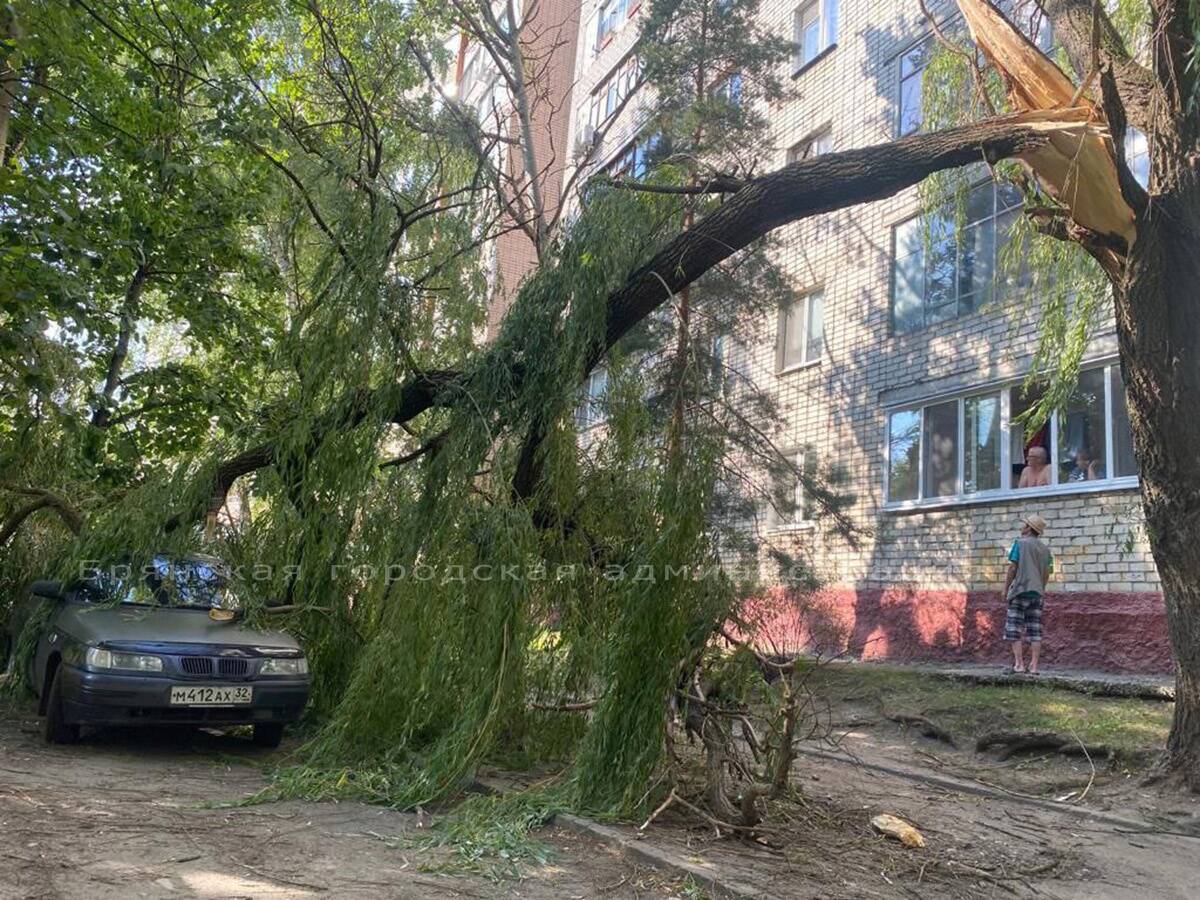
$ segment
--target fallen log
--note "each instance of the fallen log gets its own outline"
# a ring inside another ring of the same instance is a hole
[[[1027,732],[992,732],[979,737],[976,742],[976,752],[984,752],[995,747],[1001,747],[997,760],[1004,761],[1018,753],[1047,751],[1069,756],[1085,756],[1091,759],[1102,758],[1111,758],[1113,754],[1112,748],[1106,745],[1086,745],[1074,736],[1050,732],[1025,731]]]

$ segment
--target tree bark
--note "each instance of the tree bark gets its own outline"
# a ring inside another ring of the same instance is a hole
[[[1123,103],[1128,121],[1144,132],[1150,131],[1151,100],[1156,86],[1151,72],[1131,58],[1123,39],[1106,14],[1095,16],[1095,0],[1038,0],[1038,4],[1050,19],[1054,36],[1063,46],[1081,81],[1091,73],[1095,62],[1110,71]]]
[[[17,70],[19,55],[15,49],[0,57],[0,166],[8,157],[7,150],[9,126],[13,104],[20,87],[20,78]],[[0,10],[0,34],[6,42],[15,43],[21,36],[15,13],[10,9]]]
[[[102,428],[109,424],[112,411],[111,406],[113,397],[120,380],[121,371],[128,354],[129,345],[138,318],[141,296],[150,271],[143,263],[137,267],[127,288],[121,308],[117,339],[111,354],[100,396],[91,416],[91,425]]]
[[[750,182],[689,231],[677,236],[608,299],[605,335],[588,357],[580,382],[612,346],[674,294],[729,257],[780,226],[826,212],[888,197],[934,173],[985,159],[993,161],[1018,155],[1045,145],[1048,134],[1004,116],[983,122],[802,160]],[[394,395],[388,418],[393,424],[405,424],[432,408],[457,403],[471,376],[468,371],[440,370],[418,373],[401,385],[375,391],[359,391],[317,420],[314,435],[328,428],[346,428],[358,425],[379,401],[381,390]],[[221,463],[215,473],[210,507],[180,512],[167,520],[169,530],[221,506],[235,479],[275,462],[276,446],[267,440]],[[534,450],[539,439],[524,453],[515,491],[517,497],[529,497],[535,479]],[[519,383],[521,366],[518,360],[505,360]]]
[[[60,496],[50,491],[33,488],[8,487],[6,489],[16,493],[34,498],[28,504],[15,510],[0,527],[0,548],[4,545],[19,529],[28,517],[41,509],[48,508],[55,510],[67,528],[74,534],[78,534],[82,527],[82,517],[73,506]]]
[[[1168,768],[1195,790],[1200,790],[1200,410],[1200,252],[1200,172],[1183,164],[1170,174],[1156,171],[1156,179],[1174,180],[1178,187],[1154,196],[1138,226],[1139,235],[1130,256],[1126,281],[1115,289],[1118,335],[1135,448],[1140,468],[1141,494],[1150,546],[1161,579],[1175,664],[1176,694],[1174,718],[1168,746]],[[1168,165],[1163,154],[1156,154],[1155,165]]]

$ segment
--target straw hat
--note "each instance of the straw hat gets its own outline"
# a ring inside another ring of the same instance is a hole
[[[1047,522],[1040,515],[1034,514],[1028,514],[1020,520],[1030,528],[1033,532],[1039,536],[1043,534],[1047,527]]]

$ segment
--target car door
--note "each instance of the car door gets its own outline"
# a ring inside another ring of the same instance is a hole
[[[20,623],[21,628],[25,628],[25,623],[32,619],[48,622],[38,637],[36,648],[28,663],[28,668],[25,673],[29,684],[40,698],[43,692],[46,664],[51,654],[56,648],[57,638],[54,620],[64,600],[63,586],[61,582],[51,581],[35,581],[30,585],[29,593]],[[14,639],[14,650],[17,643]],[[56,636],[51,640],[50,635]]]

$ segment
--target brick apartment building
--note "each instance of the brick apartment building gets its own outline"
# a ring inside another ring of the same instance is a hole
[[[778,644],[881,658],[1001,660],[1005,554],[1027,512],[1044,516],[1057,566],[1045,617],[1047,664],[1145,672],[1170,670],[1170,654],[1159,582],[1140,524],[1135,466],[1112,322],[1101,325],[1087,350],[1078,389],[1066,408],[1037,433],[1027,433],[1015,420],[1031,401],[1020,388],[1032,362],[1039,319],[1038,298],[1021,284],[996,284],[997,257],[1020,198],[989,181],[985,170],[968,200],[965,220],[946,214],[934,228],[920,224],[917,190],[788,226],[782,234],[781,264],[796,286],[793,309],[766,318],[734,364],[779,401],[786,423],[784,446],[843,468],[856,501],[850,513],[867,534],[855,549],[815,521],[769,521],[771,540],[810,557],[827,586],[816,597],[799,599],[776,590],[770,601],[771,632]],[[797,41],[790,72],[796,96],[770,110],[778,166],[802,156],[885,142],[921,127],[921,76],[929,58],[930,28],[913,0],[763,0],[763,23]],[[635,97],[615,114],[633,79],[640,0],[582,0],[569,128],[577,146],[599,141],[592,168],[637,176],[649,136],[639,131],[640,99]],[[1050,463],[1036,486],[1020,487],[1028,456],[1044,452]],[[1033,37],[1047,45],[1051,37],[1026,0],[1014,0]],[[1133,168],[1145,172],[1145,147],[1134,137],[1126,149]],[[955,27],[956,8],[946,3],[932,6],[947,27]],[[603,391],[603,373],[596,373],[587,391]],[[956,221],[970,229],[956,241]]]
[[[1079,388],[1068,407],[1034,435],[1015,423],[1032,401],[1020,388],[1032,362],[1039,319],[1038,298],[1019,284],[996,284],[997,259],[1018,199],[982,175],[967,201],[966,236],[927,245],[916,190],[789,226],[782,232],[780,263],[796,285],[794,308],[766,319],[730,363],[777,399],[786,423],[782,445],[807,461],[840,466],[856,499],[850,513],[865,533],[856,547],[805,518],[765,523],[771,541],[811,559],[827,586],[814,597],[798,599],[776,590],[767,603],[776,644],[883,658],[1001,660],[1003,557],[1024,513],[1037,512],[1048,520],[1057,569],[1046,617],[1048,663],[1131,671],[1168,671],[1170,655],[1158,578],[1140,524],[1136,472],[1111,320],[1098,328],[1086,353]],[[778,165],[812,154],[884,142],[920,128],[922,72],[929,59],[930,29],[916,4],[902,0],[767,0],[760,11],[766,25],[794,38],[798,49],[790,67],[794,96],[770,110]],[[621,103],[635,81],[639,0],[540,0],[521,27],[534,55],[546,54],[536,152],[546,165],[543,186],[552,204],[573,202],[559,194],[580,147],[595,144],[588,169],[637,177],[643,169],[649,137],[639,126],[650,94]],[[455,94],[473,108],[505,103],[497,72],[480,48],[465,38],[456,38]],[[535,256],[526,236],[510,231],[493,246],[491,334]],[[1029,453],[1040,446],[1050,461],[1042,486],[1020,487]],[[1051,36],[1027,0],[1014,0],[1033,37],[1047,46]],[[1135,138],[1126,149],[1133,169],[1145,173],[1145,146]],[[955,28],[955,9],[945,3],[932,7],[946,27]],[[589,378],[586,393],[599,397],[606,385],[602,369]],[[593,424],[596,406],[584,405],[583,425]],[[945,230],[963,221],[947,214]]]
[[[522,57],[526,60],[533,155],[537,163],[538,182],[547,212],[553,216],[561,206],[564,175],[572,161],[569,125],[579,10],[578,0],[521,0],[515,4]],[[504,130],[518,134],[509,88],[496,63],[481,42],[464,31],[447,39],[447,49],[455,59],[447,77],[449,94],[475,112],[486,129],[494,129],[498,118]],[[523,230],[504,230],[489,246],[488,280],[491,298],[486,325],[486,339],[492,339],[524,276],[537,264],[537,249]],[[510,145],[498,144],[495,149],[497,166],[520,178],[524,163]],[[506,3],[496,2],[491,5],[499,22],[507,21]]]

